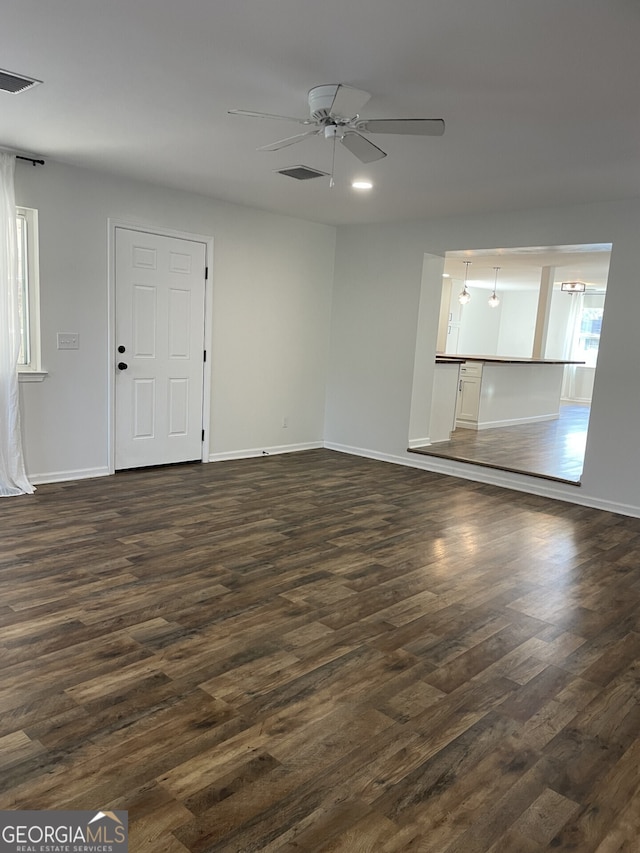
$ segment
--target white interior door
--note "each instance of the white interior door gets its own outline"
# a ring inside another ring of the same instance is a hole
[[[116,319],[114,364],[115,374],[115,468],[122,469],[197,460],[202,458],[202,430],[204,351],[204,321],[206,244],[117,227],[115,231],[115,281]]]

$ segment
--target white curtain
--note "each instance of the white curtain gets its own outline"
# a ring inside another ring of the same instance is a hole
[[[570,360],[576,359],[575,349],[578,336],[583,305],[583,295],[579,293],[562,295],[570,300],[570,309],[567,321],[563,352],[563,359]],[[577,365],[565,365],[564,370],[562,394],[562,398],[566,400],[574,400],[576,393],[576,371]]]
[[[31,493],[35,491],[26,476],[23,459],[20,428],[18,375],[17,366],[20,347],[20,336],[17,269],[17,234],[14,184],[15,156],[0,152],[0,497]]]

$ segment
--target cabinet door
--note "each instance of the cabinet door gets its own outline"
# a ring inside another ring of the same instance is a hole
[[[445,354],[457,354],[458,350],[458,341],[460,332],[460,328],[459,324],[449,323],[447,325],[447,333],[445,349]]]
[[[452,281],[452,285],[449,306],[449,322],[456,324],[458,324],[462,321],[463,307],[464,307],[459,301],[459,295],[462,290],[462,284],[456,281]]]
[[[457,419],[477,423],[479,406],[481,379],[477,377],[462,377],[460,381],[458,398]]]

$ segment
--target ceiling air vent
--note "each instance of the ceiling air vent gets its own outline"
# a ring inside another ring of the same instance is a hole
[[[302,165],[299,165],[275,171],[281,174],[301,181],[321,177],[329,177],[328,173],[324,172]]]
[[[0,91],[16,94],[24,91],[37,85],[43,81],[15,74],[15,73],[0,69]]]

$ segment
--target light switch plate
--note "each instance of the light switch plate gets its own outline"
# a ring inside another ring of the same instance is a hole
[[[79,349],[79,333],[57,333],[57,349],[60,350],[66,349],[67,350],[75,350]]]

